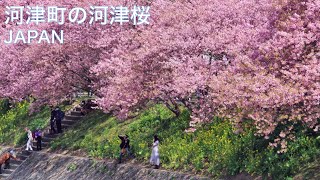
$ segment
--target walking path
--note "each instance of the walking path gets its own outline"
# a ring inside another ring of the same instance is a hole
[[[24,147],[14,149],[17,151],[17,158],[20,160],[15,160],[11,159],[10,162],[10,169],[2,169],[2,174],[0,174],[0,179],[5,179],[11,175],[32,153],[32,151],[27,151],[25,150],[25,146],[22,146]],[[63,132],[68,129],[72,126],[78,121],[82,118],[81,112],[81,108],[76,108],[67,113],[61,123],[62,123],[62,128]],[[44,136],[42,139],[42,151],[48,150],[49,144],[52,141],[56,138],[62,134],[49,134],[48,132],[44,132]],[[33,149],[36,150],[36,142],[33,142]]]
[[[60,154],[55,154],[49,153],[50,142],[61,136],[65,131],[70,128],[83,117],[81,114],[81,108],[75,108],[68,112],[62,122],[62,127],[63,133],[54,135],[48,134],[49,130],[48,127],[42,139],[42,151],[39,152],[35,151],[26,151],[24,146],[16,149],[18,160],[10,160],[10,169],[3,169],[3,174],[0,175],[0,179],[20,179],[34,179],[34,175],[36,175],[38,179],[50,174],[51,179],[55,179],[63,175],[67,179],[72,179],[77,176],[75,179],[88,179],[88,173],[93,176],[105,177],[102,179],[110,179],[128,177],[135,179],[164,179],[169,176],[175,179],[210,179],[206,177],[193,176],[194,175],[164,170],[156,170],[147,166],[130,162],[122,164],[118,164],[117,161],[94,160],[82,157],[65,156]],[[65,168],[62,164],[70,163],[74,160],[73,164],[84,162],[83,164],[79,164],[79,169],[76,169],[74,173],[71,173],[72,177],[69,178],[70,174],[60,170]],[[41,159],[46,159],[54,162],[59,161],[60,166],[56,172],[54,167],[53,169],[43,168],[48,166],[48,161],[41,161]],[[95,166],[97,162],[100,167],[95,169],[93,173],[85,172],[87,173],[79,172],[87,168],[88,164]],[[34,171],[34,166],[43,170],[41,171]],[[33,149],[36,150],[36,142],[33,142]],[[110,172],[109,174],[101,173],[102,170]],[[8,149],[10,147],[2,147],[2,150]],[[29,178],[25,178],[27,174]],[[81,159],[81,161],[77,160]]]
[[[36,175],[38,179],[42,179],[43,176],[47,177],[49,173],[52,180],[63,175],[67,179],[72,179],[77,176],[78,177],[73,179],[88,179],[89,176],[96,176],[105,179],[122,179],[123,177],[137,179],[164,179],[169,176],[175,179],[210,179],[206,177],[193,176],[194,175],[164,170],[156,170],[147,166],[130,162],[122,164],[118,164],[117,161],[93,160],[88,158],[80,157],[64,156],[60,154],[55,154],[49,153],[50,142],[64,134],[65,130],[69,129],[83,117],[81,113],[81,108],[75,108],[67,113],[62,121],[62,128],[63,132],[60,134],[49,134],[50,125],[44,132],[44,136],[42,139],[42,151],[25,151],[26,146],[15,148],[18,160],[10,159],[10,169],[2,169],[2,174],[0,174],[0,180],[5,179],[34,179],[34,175]],[[57,170],[49,168],[42,168],[48,166],[48,161],[41,161],[41,159],[46,159],[52,162],[60,161],[59,163],[64,165],[73,161],[73,165],[83,162],[83,164],[79,164],[79,169],[76,169],[74,173],[67,173],[60,170],[66,167],[61,165]],[[93,169],[91,175],[89,172],[83,173],[82,170],[88,168],[88,162],[92,166],[96,166],[97,162],[100,168]],[[2,147],[1,151],[5,151],[11,147]],[[43,170],[41,171],[35,171],[34,166]],[[33,149],[36,150],[36,142],[33,142]],[[107,171],[110,173],[101,173]],[[25,178],[27,174],[29,177]],[[80,161],[77,159],[83,159]]]
[[[166,179],[185,180],[208,180],[213,178],[204,177],[188,173],[161,169],[154,169],[144,165],[128,162],[119,165],[116,160],[103,160],[91,159],[87,157],[82,157],[43,152],[34,152],[29,158],[16,169],[14,173],[9,176],[7,180],[83,180],[122,180],[162,180]]]

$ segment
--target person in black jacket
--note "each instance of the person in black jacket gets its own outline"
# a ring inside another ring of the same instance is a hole
[[[37,128],[35,134],[35,138],[37,141],[37,150],[40,151],[42,150],[42,133],[40,129],[41,128]]]
[[[122,158],[126,152],[129,156],[132,156],[130,152],[130,141],[128,135],[122,136],[119,135],[118,137],[121,139],[120,149],[119,163],[121,163],[122,159]]]
[[[55,110],[52,106],[51,114],[50,123],[51,129],[50,130],[51,132],[49,133],[54,134],[56,133],[56,130],[54,126],[55,122]]]
[[[57,107],[56,106],[55,113],[55,119],[57,127],[57,129],[58,133],[62,133],[62,131],[61,122],[64,117],[64,112],[59,109],[61,108]]]

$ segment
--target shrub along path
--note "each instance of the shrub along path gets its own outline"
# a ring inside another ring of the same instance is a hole
[[[66,132],[64,130],[62,134],[58,134],[52,135],[48,134],[50,128],[47,128],[45,134],[43,138],[42,148],[43,148],[41,152],[26,151],[24,146],[20,148],[15,149],[17,153],[18,160],[10,160],[11,168],[9,169],[3,170],[3,174],[0,175],[0,179],[15,179],[19,176],[25,178],[26,176],[33,177],[28,171],[31,171],[33,173],[37,173],[34,168],[34,166],[38,168],[47,163],[48,158],[53,158],[54,160],[51,159],[52,162],[58,159],[55,157],[64,157],[58,160],[62,160],[61,161],[66,159],[73,160],[78,163],[78,158],[83,159],[92,163],[92,159],[85,158],[81,157],[69,156],[70,155],[65,156],[60,154],[53,154],[49,153],[50,142],[58,138]],[[192,179],[196,178],[197,179],[209,179],[206,177],[202,177],[189,174],[172,171],[161,170],[157,170],[153,169],[148,166],[143,166],[138,163],[124,163],[119,165],[114,161],[104,161],[94,160],[92,165],[101,164],[101,168],[97,170],[104,169],[115,170],[114,168],[115,166],[118,174],[118,176],[128,176],[127,173],[131,173],[129,176],[133,175],[140,177],[149,176],[155,178],[154,176],[159,176],[158,179],[162,179],[166,176],[171,176],[178,177],[178,179],[183,179],[186,177]],[[68,113],[66,115],[62,122],[63,130],[71,129],[73,125],[83,118],[85,116],[81,116],[81,108],[76,108]],[[52,170],[51,168],[49,172],[44,172],[44,168],[43,171],[39,172],[41,177],[45,173],[57,173],[53,175],[59,176],[60,170],[56,172],[51,172]],[[101,173],[105,176],[107,176],[113,179],[113,175]],[[33,144],[33,149],[36,150],[36,141]],[[76,174],[81,175],[78,171],[72,174]],[[79,166],[79,170],[83,167]],[[87,164],[83,165],[87,167]],[[91,174],[96,174],[96,172]]]
[[[32,154],[32,151],[27,151],[25,150],[25,146],[23,146],[23,147],[15,149],[17,153],[17,156],[18,160],[15,160],[11,159],[10,162],[10,168],[8,169],[2,169],[2,174],[0,174],[0,179],[5,179],[11,175],[28,157]],[[74,108],[76,109],[70,111],[67,113],[62,121],[62,128],[63,132],[71,127],[84,116],[81,115],[81,108]],[[45,131],[42,140],[42,151],[44,151],[48,150],[49,144],[50,142],[56,138],[57,138],[62,134],[49,134],[49,131],[50,127],[48,127]],[[34,152],[36,149],[36,142],[33,142],[33,146]]]

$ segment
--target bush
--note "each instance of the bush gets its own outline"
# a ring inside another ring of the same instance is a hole
[[[48,107],[44,107],[40,108],[38,112],[31,115],[29,115],[29,109],[30,103],[26,101],[18,103],[12,108],[0,116],[0,143],[14,146],[21,145],[27,140],[27,135],[24,129],[25,127],[29,127],[32,131],[39,127],[42,129],[48,126],[50,117],[50,110]]]
[[[7,113],[8,110],[9,112],[10,108],[10,103],[8,99],[4,99],[0,100],[0,116],[2,116]]]
[[[315,138],[306,136],[307,135],[302,135],[299,137],[297,139],[288,143],[288,151],[282,154],[278,154],[275,149],[268,148],[260,152],[251,153],[249,158],[247,158],[246,166],[245,170],[251,173],[260,174],[274,178],[279,179],[284,179],[288,177],[292,176],[298,172],[302,164],[306,164],[313,161],[320,155],[319,144],[319,140]]]
[[[100,158],[118,158],[120,141],[118,134],[127,134],[130,138],[131,150],[141,162],[148,163],[151,153],[151,147],[154,133],[158,135],[160,139],[160,145],[159,149],[160,153],[162,167],[169,169],[175,169],[198,173],[210,174],[217,177],[227,175],[234,175],[245,171],[251,174],[261,175],[278,179],[284,179],[291,176],[297,172],[301,163],[306,163],[312,161],[315,156],[319,156],[319,140],[302,133],[298,136],[296,140],[288,143],[288,152],[284,154],[278,154],[275,149],[268,148],[269,140],[254,136],[255,129],[248,120],[243,134],[238,135],[233,133],[235,129],[229,121],[216,117],[211,124],[207,124],[200,128],[194,133],[188,134],[183,131],[188,127],[189,119],[189,112],[182,108],[182,114],[177,118],[165,107],[161,105],[157,105],[144,111],[136,118],[124,122],[120,122],[115,118],[98,111],[88,115],[85,120],[78,124],[76,128],[67,132],[62,138],[55,141],[51,146],[55,148],[82,149],[86,151],[89,156]]]

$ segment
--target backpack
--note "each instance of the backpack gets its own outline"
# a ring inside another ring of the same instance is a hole
[[[57,112],[57,119],[58,119],[62,120],[64,117],[64,112],[60,110]]]

